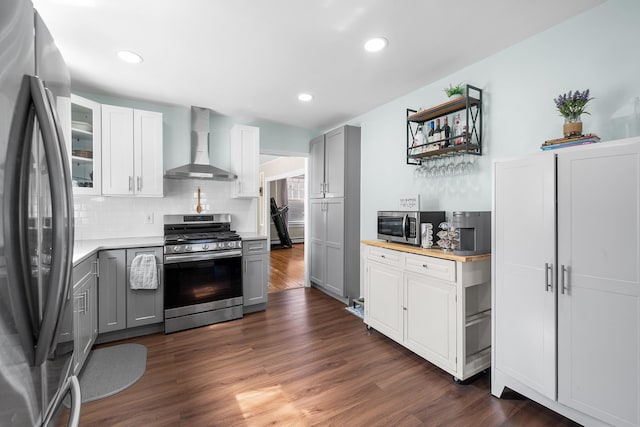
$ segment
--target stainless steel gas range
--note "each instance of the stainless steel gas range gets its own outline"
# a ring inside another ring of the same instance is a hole
[[[242,279],[242,243],[239,235],[231,229],[231,216],[227,214],[192,214],[187,215],[164,215],[164,254],[165,290],[164,299],[165,333],[169,333],[243,317]]]

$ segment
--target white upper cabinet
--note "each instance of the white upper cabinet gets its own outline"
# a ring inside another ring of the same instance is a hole
[[[90,100],[71,94],[71,138],[69,143],[70,167],[74,194],[101,195],[101,121],[100,104]]]
[[[116,106],[102,105],[102,172],[103,184],[102,193],[106,195],[116,195],[163,196],[163,150],[162,127],[162,114]]]
[[[237,180],[231,183],[231,198],[255,198],[259,197],[259,162],[260,142],[259,128],[250,126],[238,125],[234,125],[231,130],[231,135],[230,139],[231,145],[231,172],[238,176]]]
[[[135,194],[145,196],[163,196],[163,118],[162,113],[140,110],[134,110],[134,169],[136,177]]]

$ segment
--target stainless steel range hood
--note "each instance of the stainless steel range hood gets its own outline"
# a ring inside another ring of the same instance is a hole
[[[170,178],[179,178],[183,179],[190,178],[229,181],[237,179],[237,175],[225,171],[210,164],[209,150],[210,110],[206,108],[191,106],[191,163],[165,171],[165,177]]]

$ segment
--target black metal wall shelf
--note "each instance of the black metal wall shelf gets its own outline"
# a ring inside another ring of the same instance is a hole
[[[407,164],[420,165],[424,159],[436,156],[449,156],[465,154],[482,155],[482,90],[472,85],[466,85],[466,95],[424,110],[419,111],[411,109],[406,109],[407,119]],[[464,110],[465,116],[462,123],[466,126],[467,132],[458,136],[452,133],[449,138],[418,144],[414,144],[418,128],[428,122]]]

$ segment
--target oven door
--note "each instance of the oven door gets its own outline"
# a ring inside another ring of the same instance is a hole
[[[165,285],[164,306],[165,310],[189,306],[234,298],[242,296],[242,262],[241,251],[233,251],[187,254],[179,254],[165,255],[164,262]]]

